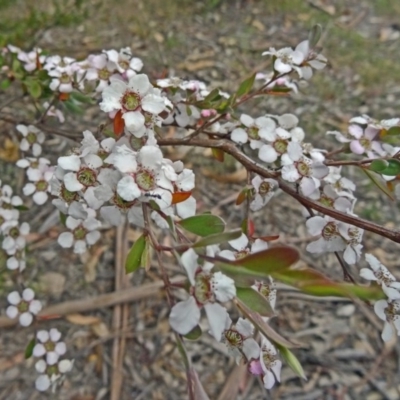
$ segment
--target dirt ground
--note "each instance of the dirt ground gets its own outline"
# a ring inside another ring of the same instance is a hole
[[[102,50],[129,46],[145,63],[144,71],[154,78],[167,74],[203,80],[212,87],[220,86],[227,91],[233,90],[240,81],[252,71],[269,71],[270,63],[261,53],[271,47],[294,46],[307,37],[309,29],[317,22],[325,28],[321,43],[330,65],[290,98],[271,98],[250,104],[244,110],[250,114],[296,112],[311,143],[333,149],[338,145],[323,134],[328,130],[344,128],[350,117],[365,113],[377,118],[398,117],[400,108],[400,2],[385,0],[367,1],[301,0],[215,0],[193,1],[129,0],[116,4],[100,1],[86,1],[87,16],[68,26],[48,25],[35,35],[36,44],[54,53],[80,58]],[[287,366],[283,367],[281,384],[267,392],[228,356],[226,349],[205,334],[196,342],[187,341],[187,349],[210,400],[235,400],[288,399],[305,400],[400,399],[400,348],[397,342],[383,344],[380,335],[381,323],[367,305],[337,298],[316,298],[285,289],[279,291],[277,303],[278,316],[273,321],[274,326],[283,336],[295,339],[301,346],[295,351],[309,380],[301,381]],[[182,400],[187,398],[185,371],[167,320],[168,309],[162,296],[148,294],[119,308],[99,307],[90,312],[78,312],[63,319],[41,322],[40,328],[58,327],[66,339],[69,357],[75,360],[74,368],[57,394],[41,394],[34,390],[35,373],[32,359],[24,360],[24,350],[36,328],[4,328],[0,333],[0,400],[33,400],[37,399],[94,400],[108,399],[116,380],[121,379],[120,399]],[[75,299],[84,299],[115,291],[116,263],[125,244],[131,244],[141,233],[130,227],[125,230],[104,229],[104,239],[85,256],[80,257],[59,247],[55,240],[62,228],[50,204],[47,209],[30,208],[25,217],[31,224],[33,232],[28,261],[27,280],[47,305]],[[212,210],[225,219],[231,228],[237,227],[243,211],[233,203],[244,182],[240,167],[230,159],[223,166],[213,161],[208,150],[166,149],[171,157],[183,159],[196,173],[196,193],[200,211]],[[300,205],[280,192],[266,209],[256,213],[256,230],[259,235],[280,235],[279,241],[299,248],[303,264],[317,268],[334,278],[341,278],[341,270],[334,256],[312,256],[304,250],[310,238],[305,227]],[[394,229],[400,221],[397,204],[391,203],[373,188],[364,177],[349,169],[349,176],[357,180],[357,193],[360,197],[356,211],[361,216]],[[365,252],[373,253],[400,279],[398,245],[366,232],[364,243]],[[148,272],[140,271],[124,281],[126,286],[138,287],[160,281],[160,275],[155,263]],[[95,131],[100,115],[94,107],[84,118],[71,120],[65,127],[76,133],[88,128]],[[17,191],[23,185],[23,174],[3,159],[0,164],[1,180],[12,182]],[[20,21],[30,1],[16,1],[0,8],[3,18]],[[12,289],[12,280],[6,269],[0,266],[0,310],[3,315],[6,305],[5,295]],[[52,159],[73,144],[55,137],[48,142],[46,150]],[[121,349],[122,368],[113,374],[116,344]],[[117,314],[125,315],[126,328],[114,328]],[[47,1],[37,1],[37,9],[54,12]],[[172,275],[178,271],[172,260],[165,259]],[[0,124],[2,132],[8,135],[12,127]],[[352,268],[353,276],[364,264]]]

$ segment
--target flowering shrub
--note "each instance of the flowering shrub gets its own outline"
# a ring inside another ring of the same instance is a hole
[[[25,52],[11,45],[1,50],[1,74],[3,85],[20,85],[39,111],[39,117],[27,121],[0,111],[0,119],[14,124],[24,156],[15,164],[26,171],[27,182],[22,190],[24,197],[30,196],[38,207],[50,201],[59,210],[65,230],[58,237],[58,244],[80,255],[100,240],[102,224],[121,225],[126,221],[144,231],[129,251],[125,272],[130,273],[146,265],[151,249],[156,253],[171,252],[188,279],[173,286],[158,256],[170,309],[169,322],[185,355],[184,337],[196,339],[203,333],[200,327],[203,311],[207,317],[210,336],[225,343],[237,362],[247,365],[249,373],[261,378],[266,389],[272,388],[280,379],[281,366],[286,362],[300,377],[307,379],[291,348],[296,346],[272,328],[268,321],[276,312],[276,280],[315,295],[357,297],[371,306],[384,323],[382,337],[385,342],[400,331],[400,283],[372,254],[363,254],[363,232],[370,231],[400,243],[400,234],[359,218],[354,213],[356,184],[342,174],[346,165],[358,165],[389,198],[398,195],[400,188],[393,183],[400,172],[399,149],[394,145],[400,132],[400,118],[378,121],[364,115],[350,119],[347,133],[329,132],[344,146],[340,151],[330,152],[315,148],[309,143],[297,117],[292,114],[251,116],[240,112],[240,106],[251,99],[278,93],[289,95],[298,88],[292,77],[293,70],[300,79],[310,80],[314,71],[323,69],[328,60],[315,49],[321,32],[318,26],[296,48],[270,49],[262,54],[272,57],[272,73],[260,71],[244,80],[234,93],[226,93],[217,88],[210,90],[203,82],[172,77],[153,81],[143,72],[143,62],[127,48],[89,55],[84,61],[49,54],[38,48]],[[207,213],[198,215],[196,199],[193,195],[196,173],[180,162],[164,157],[163,146],[179,145],[211,148],[216,159],[223,162],[225,152],[233,157],[247,169],[248,183],[238,195],[236,204],[244,207],[245,217],[239,229],[226,230],[226,224],[220,217]],[[300,258],[295,248],[273,245],[269,236],[257,236],[252,213],[266,207],[279,189],[304,205],[304,223],[314,239],[306,247],[310,253],[336,253],[343,272],[343,282],[338,282],[310,268],[297,269],[294,265]],[[23,221],[23,200],[1,181],[0,198],[1,247],[7,256],[7,267],[23,283],[25,278],[28,223]],[[56,388],[73,366],[73,361],[63,357],[68,351],[59,331],[53,328],[49,331],[39,330],[27,350],[27,355],[39,358],[34,366],[39,373],[35,387],[41,391]],[[45,123],[52,118],[60,125],[69,117],[62,110],[75,112],[84,108],[84,104],[97,104],[103,113],[103,122],[96,133],[84,130],[77,146],[52,161],[43,157],[49,132],[70,137],[68,132],[52,128]],[[24,326],[32,324],[43,307],[31,288],[9,293],[6,315]],[[360,278],[372,281],[372,285],[360,284],[349,272],[348,265],[357,265],[364,256],[372,269],[360,269]],[[171,235],[170,246],[161,245],[157,240],[154,225]],[[179,128],[175,137],[164,136],[164,129],[173,126]],[[235,306],[241,315],[237,321],[232,321],[230,310]],[[178,301],[173,288],[185,289],[183,300]],[[189,397],[194,399],[193,386],[188,382]],[[189,379],[192,367],[185,357]]]

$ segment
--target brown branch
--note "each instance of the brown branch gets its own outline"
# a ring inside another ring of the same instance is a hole
[[[372,232],[400,244],[400,231],[387,229],[380,225],[358,217],[353,216],[325,206],[306,197],[297,192],[292,186],[280,179],[276,173],[255,162],[249,157],[244,154],[237,148],[235,144],[227,140],[221,139],[217,140],[200,138],[196,137],[187,142],[183,139],[167,138],[158,139],[159,146],[180,146],[178,145],[212,148],[218,148],[229,154],[242,164],[245,168],[256,173],[265,178],[272,178],[278,180],[281,190],[293,197],[304,206],[329,216],[338,220],[358,227],[367,231]]]

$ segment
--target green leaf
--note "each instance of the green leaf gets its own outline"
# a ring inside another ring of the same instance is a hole
[[[3,80],[0,84],[0,89],[4,91],[4,90],[8,89],[9,86],[10,88],[11,82],[9,79],[7,79]]]
[[[66,226],[66,223],[67,215],[63,213],[60,210],[59,215],[59,217],[61,222],[63,226]]]
[[[92,98],[82,93],[74,91],[70,95],[73,99],[77,101],[77,102],[89,104],[93,104],[96,102]]]
[[[182,336],[186,338],[187,339],[192,340],[196,340],[201,337],[202,333],[202,331],[199,325],[196,325],[190,332],[185,335]]]
[[[274,315],[274,311],[271,306],[268,300],[258,292],[251,288],[242,288],[238,287],[237,290],[236,296],[247,306],[252,310],[259,313],[261,315],[266,317],[270,317]]]
[[[381,171],[379,172],[383,175],[394,176],[398,176],[396,175],[400,174],[400,161],[395,159],[391,159],[387,161],[388,165],[383,171]]]
[[[214,270],[223,272],[223,273],[231,278],[235,281],[235,285],[238,289],[238,287],[242,287],[247,288],[253,285],[255,280],[264,280],[269,278],[269,274],[265,274],[261,272],[252,271],[248,269],[220,262],[216,262],[214,265]]]
[[[302,366],[296,356],[287,348],[278,343],[276,345],[282,357],[293,371],[301,378],[305,380],[307,380],[307,378],[304,371]]]
[[[126,273],[130,273],[135,271],[141,266],[142,256],[143,253],[145,249],[146,243],[146,239],[144,235],[142,234],[136,241],[133,245],[127,256],[125,267],[125,269]]]
[[[212,148],[212,154],[215,159],[220,162],[223,162],[224,160],[224,155],[225,155],[224,151],[218,148]]]
[[[68,111],[73,114],[75,114],[82,115],[84,111],[81,105],[78,104],[71,99],[68,100],[63,102],[63,104]]]
[[[209,245],[218,244],[239,238],[242,234],[242,229],[238,229],[236,230],[220,233],[209,235],[195,243],[191,246],[194,248],[200,247],[204,247]]]
[[[29,359],[32,356],[34,347],[36,343],[36,341],[34,337],[28,344],[25,350],[24,357],[25,355],[25,359]]]
[[[32,97],[36,99],[40,97],[42,93],[42,89],[41,84],[36,80],[31,80],[33,79],[29,80],[26,80],[25,83],[27,87],[28,92]]]
[[[251,254],[243,258],[232,261],[227,261],[228,264],[244,267],[250,270],[265,274],[267,276],[276,271],[281,271],[288,268],[293,264],[299,260],[299,254],[296,249],[286,246],[279,246]]]
[[[313,49],[317,44],[321,37],[322,32],[322,28],[320,24],[317,24],[313,26],[309,33],[308,39],[309,41],[309,45],[310,49]]]
[[[13,206],[13,208],[18,210],[21,211],[27,211],[30,209],[25,205],[20,205],[16,206]]]
[[[382,178],[375,173],[364,168],[361,168],[364,172],[373,183],[384,193],[392,200],[394,200],[394,198],[391,192],[386,185],[386,183],[382,181]]]
[[[186,230],[190,232],[203,237],[214,234],[221,233],[225,230],[225,223],[220,217],[209,214],[203,214],[190,217],[180,221],[179,224],[181,226]]]
[[[387,168],[389,164],[388,163],[386,160],[373,160],[369,166],[369,170],[376,172],[380,172],[379,173]]]
[[[236,92],[236,96],[239,98],[249,93],[253,87],[256,74],[254,73],[248,78],[243,81]]]
[[[391,127],[387,132],[387,135],[393,136],[397,136],[400,135],[400,126],[395,126]]]
[[[286,347],[291,348],[298,346],[283,337],[273,329],[263,319],[257,312],[253,311],[248,307],[240,299],[236,298],[233,301],[238,308],[245,317],[250,320],[253,324],[260,332],[271,340],[275,343],[280,344]]]

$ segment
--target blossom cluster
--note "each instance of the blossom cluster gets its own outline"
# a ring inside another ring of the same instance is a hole
[[[12,45],[2,51],[18,60],[29,77],[40,71],[47,74],[43,83],[53,96],[42,104],[42,121],[51,115],[64,123],[63,103],[78,93],[96,101],[108,122],[103,125],[113,124],[113,132],[101,128],[96,134],[86,129],[79,145],[55,161],[41,157],[46,136],[40,129],[40,124],[17,124],[23,156],[15,165],[25,170],[27,181],[22,190],[36,205],[43,206],[51,196],[53,205],[61,212],[66,230],[58,235],[58,245],[81,255],[101,239],[101,229],[107,224],[118,226],[127,219],[133,226],[148,229],[147,208],[153,221],[159,228],[167,229],[174,223],[196,215],[195,174],[180,161],[173,161],[165,156],[159,144],[164,127],[174,126],[178,136],[186,132],[191,136],[202,132],[212,138],[219,137],[242,149],[272,174],[269,179],[253,172],[246,190],[249,211],[257,212],[267,205],[282,185],[290,185],[306,198],[354,217],[356,184],[342,175],[342,167],[330,166],[328,153],[305,142],[306,135],[295,114],[253,116],[235,111],[237,94],[231,95],[220,90],[210,91],[204,82],[173,77],[152,81],[142,70],[144,63],[127,48],[89,55],[85,60],[46,54],[38,48],[26,53]],[[179,334],[187,335],[201,323],[201,311],[206,314],[211,335],[218,341],[224,342],[238,363],[245,361],[250,373],[261,377],[267,390],[279,382],[282,365],[276,345],[256,330],[251,320],[240,317],[234,323],[229,313],[229,302],[235,299],[237,292],[234,280],[214,267],[213,263],[203,259],[190,247],[177,258],[188,277],[188,298],[173,305],[169,317],[170,326]],[[303,41],[296,48],[270,49],[262,54],[273,56],[273,73],[258,73],[257,81],[264,80],[259,93],[280,89],[297,92],[297,84],[287,75],[294,71],[303,79],[311,79],[314,70],[322,69],[328,61],[311,47],[309,41]],[[312,253],[343,252],[343,259],[351,265],[361,260],[364,230],[327,216],[311,215],[306,211],[306,226],[310,234],[318,238],[307,245],[307,250]],[[19,221],[22,199],[14,195],[10,185],[0,185],[0,231],[8,269],[23,271],[26,265],[25,250],[30,227],[28,223]],[[350,120],[347,134],[328,132],[357,155],[365,155],[371,159],[395,156],[400,149],[383,143],[381,139],[388,130],[400,125],[400,119],[377,121],[365,115]],[[33,355],[39,358],[34,367],[40,374],[36,381],[36,389],[43,391],[62,383],[64,374],[72,369],[73,361],[62,358],[67,351],[58,329],[38,330]],[[375,312],[385,323],[381,338],[388,341],[394,332],[400,333],[400,284],[391,273],[369,253],[364,256],[372,268],[360,271],[362,278],[378,282],[388,299],[375,302]],[[234,260],[268,249],[268,242],[243,233],[239,238],[229,241],[230,249],[211,244],[205,248],[206,256]],[[13,290],[8,296],[9,307],[5,311],[10,318],[18,318],[22,326],[29,326],[42,307],[31,288],[25,288],[22,293]],[[260,294],[274,312],[276,300],[275,282],[270,278],[254,281],[251,288]],[[223,111],[211,103],[217,98]],[[268,317],[262,316],[263,322],[268,323]],[[383,176],[388,181],[394,176]],[[231,106],[224,109],[224,102]]]

